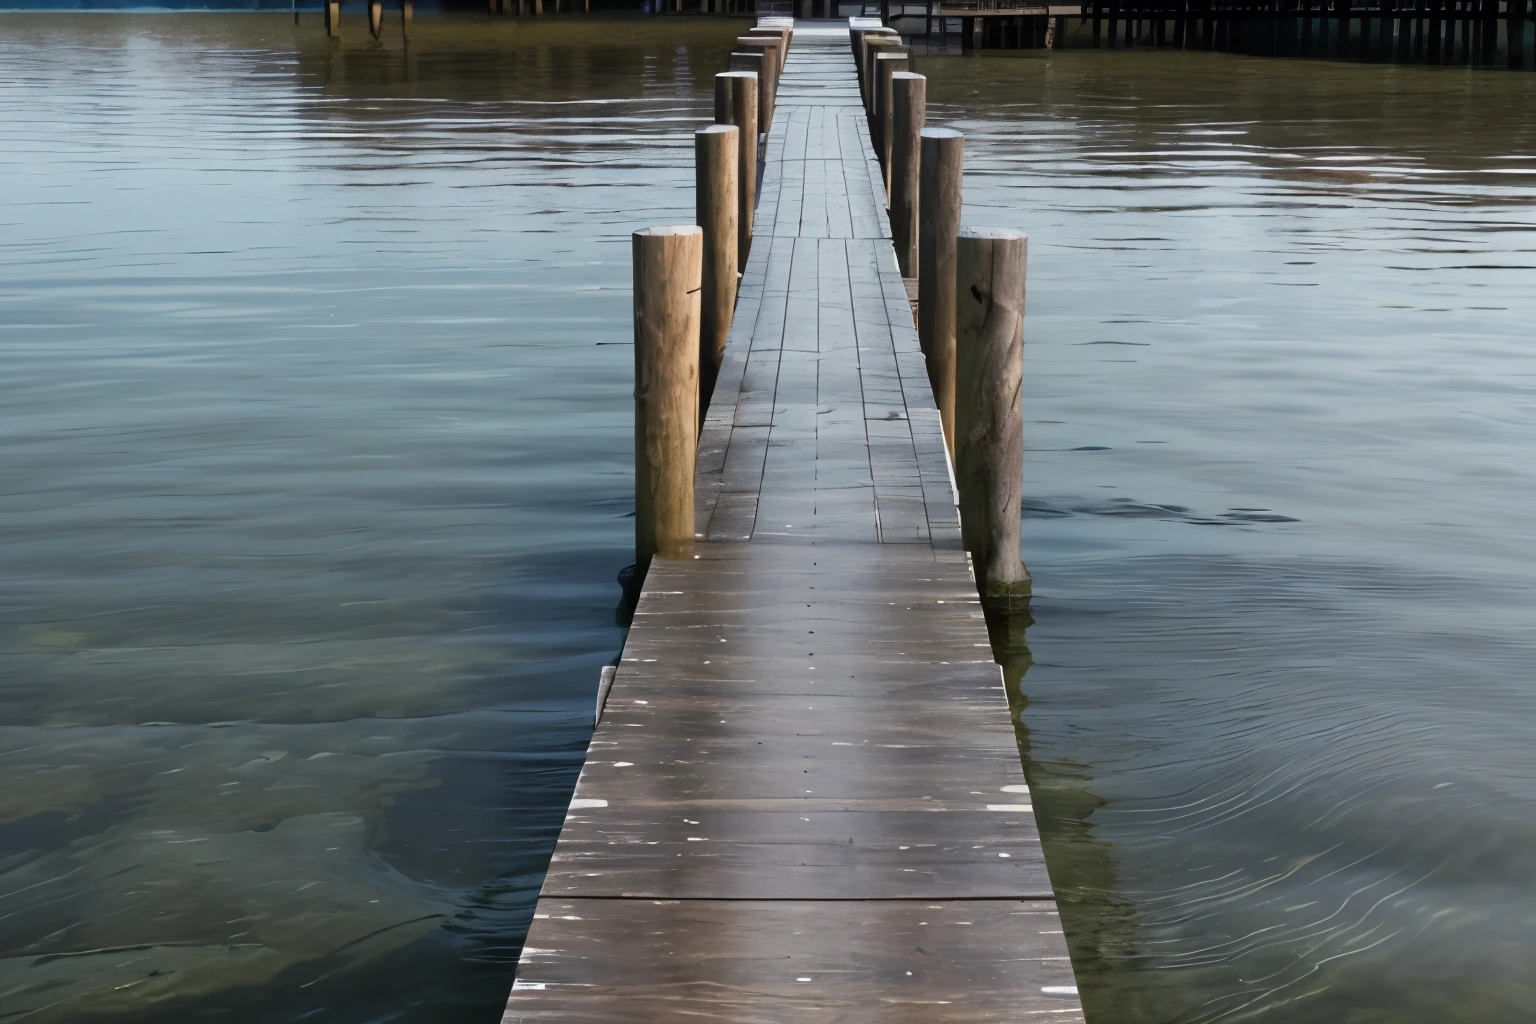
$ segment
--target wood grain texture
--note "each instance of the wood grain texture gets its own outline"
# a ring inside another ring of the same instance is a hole
[[[909,51],[904,47],[888,47],[876,55],[874,66],[875,92],[875,113],[871,123],[874,129],[873,135],[881,172],[881,193],[888,197],[890,192],[894,118],[893,106],[892,77],[895,73],[908,71],[911,65]]]
[[[506,1022],[836,1022],[1082,1020],[1013,727],[960,532],[942,427],[883,210],[884,196],[846,36],[802,26],[786,56],[777,118],[766,140],[755,235],[698,451],[693,555],[653,560],[556,849],[506,1012]]]
[[[916,277],[918,270],[918,192],[920,164],[920,135],[926,123],[926,77],[903,70],[892,75],[892,117],[890,217],[893,243],[902,277]]]
[[[921,133],[919,200],[919,271],[918,324],[920,344],[928,363],[930,380],[951,458],[954,452],[955,416],[955,249],[960,224],[962,204],[963,135],[947,128],[924,128]]]
[[[1027,237],[1019,231],[970,228],[958,233],[956,265],[956,472],[965,542],[979,573],[985,598],[1003,600],[1028,597],[1030,579],[1020,560],[1020,517],[1023,447],[1021,397]]]
[[[738,141],[739,148],[737,171],[738,209],[737,219],[738,237],[737,270],[745,266],[754,229],[754,216],[758,187],[758,163],[759,143],[758,110],[759,70],[763,60],[761,52],[747,55],[732,54],[733,71],[716,75],[715,104],[715,123],[735,125],[739,130]],[[753,66],[743,70],[734,70],[738,57],[749,58]]]
[[[1074,981],[1053,902],[844,901],[834,902],[601,901],[548,899],[540,902],[502,1024],[648,1024],[689,1019],[736,1024],[893,1024],[1017,1024],[1021,1021],[1082,1022]]]
[[[779,54],[782,47],[782,40],[776,37],[762,36],[740,36],[735,39],[735,49],[744,52],[761,52],[765,56],[760,72],[761,78],[759,90],[759,131],[768,132],[773,124],[775,101],[781,65]]]
[[[705,408],[713,392],[727,342],[735,305],[739,244],[738,219],[739,206],[738,171],[740,154],[739,131],[733,124],[714,124],[695,132],[696,195],[696,217],[703,234],[702,246],[701,303],[699,369],[700,408]]]
[[[694,481],[698,435],[700,302],[703,245],[701,228],[691,225],[648,228],[632,233],[635,371],[636,561],[644,569],[656,555],[675,559],[692,554],[694,534]]]

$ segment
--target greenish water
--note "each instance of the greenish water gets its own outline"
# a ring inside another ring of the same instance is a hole
[[[0,1020],[487,1021],[498,1019],[523,932],[587,740],[599,667],[617,653],[615,570],[632,560],[628,232],[692,215],[691,126],[709,116],[710,75],[723,68],[735,23],[419,18],[408,54],[392,22],[380,44],[356,29],[333,50],[316,19],[266,15],[10,15],[0,18],[0,217],[5,224],[0,276],[0,526],[4,616],[0,620]]]
[[[1518,73],[1275,60],[1203,53],[1067,53],[921,59],[930,80],[929,118],[967,133],[966,221],[1030,231],[1030,294],[1026,330],[1025,556],[1034,574],[1033,666],[1025,677],[1032,779],[1090,1020],[1100,1022],[1244,1021],[1421,1024],[1529,1021],[1536,928],[1536,666],[1533,523],[1536,500],[1536,354],[1530,343],[1536,261],[1536,78]]]
[[[342,45],[324,40],[316,16],[230,15],[8,15],[0,20],[0,218],[0,582],[0,779],[0,1018],[22,1022],[495,1021],[586,737],[598,668],[618,650],[613,572],[631,559],[629,231],[692,217],[691,145],[737,20],[420,17],[407,49],[393,21],[374,43],[354,15]],[[967,220],[1030,230],[1025,551],[1035,577],[1028,767],[1092,1021],[1511,1022],[1529,1018],[1536,800],[1530,641],[1536,361],[1528,344],[1536,239],[1536,78],[1478,71],[1274,61],[1205,53],[1066,53],[926,58],[932,120],[967,132]]]

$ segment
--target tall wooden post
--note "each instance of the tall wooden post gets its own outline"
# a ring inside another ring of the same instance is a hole
[[[963,542],[970,553],[984,603],[1007,606],[1028,598],[1031,579],[1020,558],[1020,526],[1023,444],[1021,395],[1027,235],[1019,231],[971,228],[960,231],[957,248],[956,298],[957,377],[955,467],[960,500]]]
[[[897,72],[904,71],[910,66],[909,55],[905,52],[888,51],[876,55],[876,82],[875,147],[880,163],[887,199],[890,195],[893,122],[892,75]]]
[[[368,22],[371,35],[376,39],[380,38],[382,29],[383,11],[382,0],[369,0],[368,9]]]
[[[325,27],[329,38],[340,38],[340,0],[325,0]]]
[[[875,38],[888,38],[896,45],[900,45],[900,37],[890,28],[870,29],[861,28],[853,31],[850,40],[856,63],[856,71],[862,98],[865,100],[867,110],[868,98],[867,67],[869,45]]]
[[[751,52],[733,51],[730,55],[730,71],[748,71],[758,75],[760,82],[763,76],[762,69],[765,54],[760,50]]]
[[[896,72],[891,76],[892,102],[890,222],[899,267],[903,277],[916,277],[918,272],[918,223],[920,152],[920,134],[925,126],[926,112],[926,77],[908,72]]]
[[[729,336],[736,296],[739,243],[738,234],[738,167],[740,156],[739,129],[733,124],[715,124],[695,132],[696,176],[696,216],[703,233],[702,250],[699,401],[701,418],[712,393]]]
[[[902,48],[898,36],[893,35],[870,35],[866,37],[865,46],[864,72],[866,109],[872,123],[877,111],[876,100],[875,60],[880,53]]]
[[[777,56],[779,73],[782,74],[790,41],[790,30],[786,29],[763,27],[759,26],[748,30],[747,36],[752,37],[767,38],[776,41],[779,45]]]
[[[636,565],[642,575],[654,556],[677,558],[692,554],[694,535],[694,477],[698,435],[700,295],[703,239],[700,227],[690,225],[647,228],[632,233],[635,364]]]
[[[920,344],[927,358],[930,380],[952,460],[955,452],[955,332],[956,320],[955,252],[960,224],[962,200],[963,135],[947,128],[924,128],[921,133],[919,204],[919,288],[918,321]]]
[[[762,36],[744,36],[736,38],[736,49],[746,52],[763,52],[764,58],[759,86],[759,131],[766,133],[771,127],[778,76],[780,40]]]
[[[716,75],[715,120],[717,124],[734,124],[738,129],[738,160],[737,175],[738,213],[737,218],[738,246],[737,269],[745,268],[754,225],[759,140],[758,123],[760,79],[754,71],[733,71]],[[755,54],[758,64],[762,62],[762,54]]]
[[[413,0],[402,0],[401,10],[402,28],[402,34],[408,32],[413,21],[414,11],[414,4]]]

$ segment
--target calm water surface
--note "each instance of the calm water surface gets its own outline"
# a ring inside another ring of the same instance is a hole
[[[737,22],[420,19],[411,49],[351,33],[340,50],[281,16],[8,16],[0,20],[0,200],[1,578],[0,1011],[9,1021],[494,1021],[585,739],[597,669],[616,652],[613,570],[630,559],[628,231],[692,213],[690,140]],[[1036,577],[1029,767],[1092,1020],[1115,1021],[1527,1021],[1536,933],[1536,706],[1531,683],[1536,356],[1529,344],[1536,262],[1536,77],[1485,72],[1274,61],[1208,54],[1069,53],[927,59],[933,119],[968,133],[968,220],[1031,231],[1026,553]]]
[[[333,52],[312,14],[297,31],[284,15],[0,16],[0,246],[0,503],[0,652],[0,1017],[6,1020],[495,1021],[554,835],[586,744],[598,668],[617,653],[614,571],[632,559],[628,232],[692,215],[691,126],[708,117],[710,76],[724,67],[735,23],[595,23],[420,19],[408,56],[392,23],[382,46],[356,30]]]
[[[1391,1024],[1530,1021],[1536,1000],[1536,593],[1536,353],[1530,324],[1536,315],[1536,76],[1517,74],[1254,59],[1225,54],[1068,53],[929,60],[931,119],[968,133],[967,219],[1032,233],[1026,360],[1026,557],[1035,575],[1033,666],[1024,680],[1036,795],[1091,1021],[1250,1021]]]

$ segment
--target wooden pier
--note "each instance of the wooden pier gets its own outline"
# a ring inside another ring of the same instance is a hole
[[[962,48],[1119,48],[1142,47],[1220,50],[1267,56],[1332,58],[1378,62],[1448,64],[1519,69],[1536,67],[1536,13],[1530,0],[1083,0],[1079,3],[1038,4],[1035,0],[882,0],[882,21],[899,27],[904,36],[945,45],[956,22]]]
[[[944,439],[887,224],[881,171],[871,147],[846,28],[798,25],[793,36],[763,161],[756,226],[726,351],[698,448],[694,555],[653,561],[537,907],[503,1021],[524,1024],[703,1020],[741,1022],[1006,1022],[1083,1019],[1003,690],[962,541]]]

